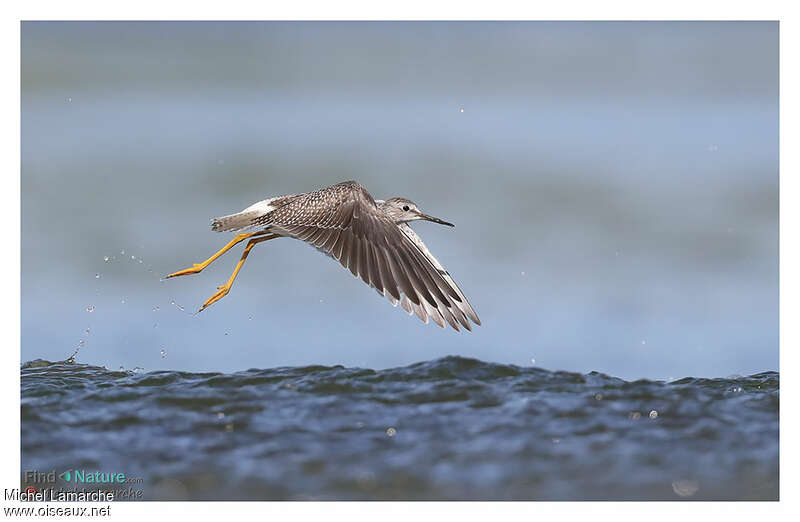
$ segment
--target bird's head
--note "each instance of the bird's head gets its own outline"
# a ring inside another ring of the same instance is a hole
[[[453,227],[453,224],[421,212],[414,202],[405,198],[395,197],[384,200],[377,200],[375,204],[382,210],[397,224],[405,223],[418,220],[425,220]]]

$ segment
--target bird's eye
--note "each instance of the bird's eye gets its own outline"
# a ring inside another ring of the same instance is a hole
[[[406,205],[402,207],[404,211],[409,211],[409,207],[410,206]]]

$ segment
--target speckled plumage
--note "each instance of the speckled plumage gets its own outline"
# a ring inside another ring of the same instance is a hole
[[[267,199],[257,203],[239,213],[212,220],[212,230],[265,230],[278,235],[303,240],[337,261],[392,302],[427,323],[429,318],[443,328],[446,323],[456,330],[462,327],[471,330],[470,321],[480,325],[478,316],[454,280],[410,227],[408,221],[423,219],[449,224],[420,212],[412,201],[402,198],[376,201],[357,181],[347,181],[316,191]]]

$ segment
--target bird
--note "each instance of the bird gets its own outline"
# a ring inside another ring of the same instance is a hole
[[[478,315],[450,274],[434,256],[410,226],[411,222],[424,220],[452,227],[456,225],[422,212],[413,201],[399,196],[376,201],[361,184],[355,181],[345,181],[316,191],[272,197],[257,202],[237,213],[212,219],[211,228],[217,232],[237,232],[236,236],[221,249],[204,261],[168,275],[166,279],[200,272],[237,244],[249,240],[229,280],[199,308],[198,314],[228,294],[246,259],[255,245],[280,237],[288,237],[304,241],[338,262],[355,276],[374,289],[394,306],[398,305],[410,315],[415,315],[426,324],[431,320],[444,329],[448,323],[455,331],[472,330],[470,322],[481,325]]]

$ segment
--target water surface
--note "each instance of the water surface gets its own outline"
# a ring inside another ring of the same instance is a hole
[[[627,381],[599,373],[581,374],[484,362],[460,357],[445,358],[384,370],[331,366],[286,367],[217,373],[115,371],[91,365],[35,360],[22,366],[22,469],[120,472],[143,481],[130,487],[141,490],[145,499],[508,499],[571,500],[598,499],[778,499],[778,443],[779,373],[771,372],[725,378],[686,378],[670,382],[643,380]]]

